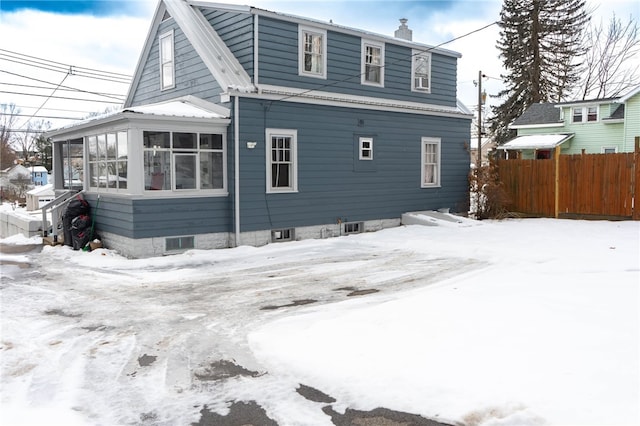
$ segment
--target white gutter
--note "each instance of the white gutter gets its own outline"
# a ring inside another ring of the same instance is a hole
[[[234,159],[235,163],[234,168],[234,196],[235,218],[234,222],[235,226],[235,247],[240,246],[240,176],[239,169],[240,165],[239,156],[240,151],[239,146],[240,141],[239,134],[239,98],[236,94],[234,104]]]

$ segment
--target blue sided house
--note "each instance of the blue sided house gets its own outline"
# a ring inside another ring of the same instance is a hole
[[[386,36],[320,21],[250,7],[191,0],[161,0],[158,6],[123,109],[47,133],[54,144],[55,190],[81,190],[93,208],[95,227],[105,246],[135,258],[174,253],[192,248],[211,249],[310,238],[323,238],[398,226],[404,212],[449,208],[453,212],[467,212],[471,113],[456,100],[457,52],[414,42],[404,19],[394,36]]]

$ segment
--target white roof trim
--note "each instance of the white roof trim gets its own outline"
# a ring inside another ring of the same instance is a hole
[[[624,103],[629,99],[639,93],[640,93],[640,85],[633,89],[625,95],[620,98],[617,102],[620,103]]]
[[[535,150],[546,149],[552,149],[573,138],[574,134],[541,134],[539,135],[528,135],[520,136],[498,147],[498,149],[509,150],[516,150],[531,149]]]
[[[202,120],[214,124],[213,120],[217,120],[215,124],[228,124],[230,113],[229,109],[214,104],[193,96],[184,96],[184,97],[173,99],[168,101],[125,108],[121,110],[89,118],[60,128],[45,132],[45,137],[52,137],[62,135],[70,134],[89,127],[95,127],[120,120],[127,119],[157,118],[161,117],[165,119],[183,119]]]
[[[122,113],[131,112],[150,115],[166,116],[192,118],[228,118],[228,116],[224,116],[215,112],[186,101],[177,100],[153,104],[144,105],[127,108],[121,111]]]
[[[224,90],[232,87],[236,90],[250,92],[255,90],[250,77],[211,25],[196,6],[192,6],[183,0],[163,0],[167,9],[192,45],[213,76]]]
[[[554,123],[550,123],[534,124],[512,125],[509,125],[508,128],[511,129],[530,129],[541,128],[560,127],[564,127],[564,122],[558,122]]]

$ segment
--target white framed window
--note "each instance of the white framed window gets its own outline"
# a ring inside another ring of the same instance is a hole
[[[440,187],[441,160],[441,149],[440,151],[441,142],[441,138],[426,137],[422,137],[421,142],[421,187],[425,188],[430,187]]]
[[[384,85],[384,44],[366,40],[362,40],[361,45],[362,58],[361,59],[361,84],[373,85],[383,87]]]
[[[373,160],[373,138],[369,137],[359,137],[359,160]]]
[[[572,123],[593,122],[598,122],[598,109],[599,109],[597,105],[591,105],[593,106],[575,107],[572,108]]]
[[[144,160],[144,188],[148,191],[206,191],[226,193],[225,146],[225,134],[157,131],[143,131]]]
[[[415,91],[426,92],[426,93],[430,92],[431,53],[417,50],[412,50],[412,90]]]
[[[323,30],[307,27],[299,26],[299,61],[299,75],[321,78],[326,78],[327,58],[327,32]]]
[[[101,191],[109,191],[120,192],[127,190],[128,178],[128,135],[127,131],[117,131],[88,136],[87,138],[89,166],[89,188]]]
[[[602,146],[601,149],[601,153],[606,154],[616,153],[618,152],[618,148],[615,146]]]
[[[159,54],[160,60],[160,69],[161,91],[175,87],[175,71],[174,48],[174,33],[172,29],[171,31],[162,34],[159,38],[159,42],[160,50]]]
[[[266,181],[267,185],[266,189],[267,193],[292,192],[297,192],[297,130],[285,129],[266,129]]]

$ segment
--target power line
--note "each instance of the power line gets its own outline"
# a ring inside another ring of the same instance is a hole
[[[80,110],[63,109],[59,108],[50,108],[44,107],[46,108],[42,108],[42,110],[50,111],[69,112],[88,114],[92,113],[94,111]],[[16,105],[16,108],[23,109],[37,109],[38,107],[20,105]]]
[[[28,66],[47,71],[51,71],[61,73],[67,73],[71,72],[75,76],[86,78],[91,78],[121,84],[129,84],[131,80],[129,78],[107,75],[99,73],[82,71],[73,66],[69,66],[69,68],[65,69],[61,67],[48,65],[48,64],[35,63],[21,59],[9,57],[9,59],[2,57],[3,54],[0,53],[0,60],[10,61],[13,64],[19,64]]]
[[[102,93],[85,91],[80,89],[70,88],[66,88],[69,86],[61,86],[57,91],[79,92],[83,92],[102,96],[117,97],[122,97],[124,100],[124,95],[117,94],[111,93]],[[15,86],[20,87],[24,87],[36,89],[51,89],[51,87],[46,86],[42,86],[30,85],[14,83],[4,82],[0,82],[0,85]]]
[[[81,120],[85,118],[86,117],[75,117],[77,118],[69,117],[53,116],[41,115],[33,116],[35,115],[23,114],[12,114],[13,116],[18,117],[30,117],[29,121],[32,118],[44,118],[53,119],[74,120]]]
[[[68,100],[88,102],[99,103],[118,104],[122,104],[122,102],[110,101],[95,100],[89,99],[83,99],[70,97],[58,96],[51,96],[52,99],[63,99]],[[35,94],[19,92],[11,91],[4,91],[0,90],[0,93],[12,94],[29,96],[42,97],[48,97],[48,95]]]
[[[51,98],[66,79],[69,75],[70,74],[66,74],[60,83],[56,86],[48,97],[44,100],[42,104],[34,113],[30,118],[25,121],[25,122],[20,128],[24,127],[31,119],[35,117],[35,116],[44,106]]]
[[[23,61],[26,59],[30,61],[36,62],[42,65],[57,69],[65,73],[69,68],[73,68],[77,73],[97,74],[114,78],[118,78],[130,80],[133,79],[131,75],[126,74],[100,70],[99,69],[77,66],[76,66],[33,56],[22,53],[11,51],[4,49],[0,49],[0,52],[7,52],[5,53],[0,53],[6,56]]]

